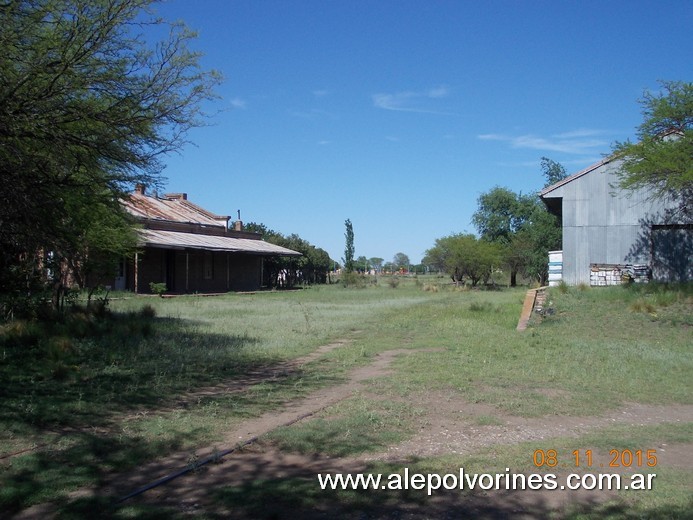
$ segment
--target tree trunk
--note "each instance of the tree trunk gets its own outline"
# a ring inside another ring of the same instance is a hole
[[[517,283],[517,270],[515,269],[511,269],[510,284],[511,287],[516,287]]]

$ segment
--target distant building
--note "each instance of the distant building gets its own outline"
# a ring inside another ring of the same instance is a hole
[[[549,211],[561,219],[563,232],[562,261],[562,280],[568,284],[612,285],[620,282],[622,277],[628,275],[638,279],[647,278],[659,281],[688,281],[693,279],[692,261],[693,257],[693,225],[676,221],[676,203],[651,198],[648,190],[624,190],[618,187],[620,160],[607,158],[539,192]]]
[[[147,196],[143,186],[138,185],[136,189],[123,203],[127,211],[134,216],[142,228],[138,230],[141,251],[132,258],[121,260],[112,287],[117,290],[130,290],[137,293],[151,293],[150,283],[165,283],[168,293],[210,293],[240,290],[255,290],[261,287],[263,276],[263,260],[269,256],[302,256],[298,252],[262,241],[259,234],[243,231],[240,220],[235,223],[234,229],[229,229],[229,216],[216,215],[188,201],[186,193],[167,194],[162,197]]]

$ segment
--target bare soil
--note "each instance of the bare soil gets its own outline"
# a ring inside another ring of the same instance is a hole
[[[287,403],[280,409],[246,421],[225,435],[223,444],[197,451],[192,462],[190,452],[172,455],[141,467],[129,474],[114,476],[103,488],[80,490],[71,496],[110,496],[115,501],[164,477],[193,467],[195,462],[212,456],[219,450],[240,446],[232,453],[131,498],[126,502],[170,507],[186,515],[231,518],[505,518],[560,518],[564,512],[581,508],[587,511],[617,497],[614,493],[601,491],[536,491],[442,492],[428,498],[421,492],[404,500],[379,502],[374,491],[369,502],[361,507],[346,507],[329,500],[329,490],[312,507],[295,510],[296,504],[276,498],[249,510],[232,507],[219,500],[219,493],[226,489],[252,489],[255,482],[301,479],[318,489],[316,474],[321,473],[354,473],[368,470],[368,465],[378,461],[405,465],[416,459],[447,454],[471,454],[482,448],[562,437],[575,437],[609,425],[645,425],[693,421],[693,405],[654,406],[634,403],[599,417],[578,417],[558,416],[527,418],[501,414],[491,406],[466,402],[453,395],[440,392],[417,397],[414,405],[421,409],[419,431],[411,438],[380,453],[348,458],[282,453],[266,443],[255,443],[256,438],[281,426],[302,420],[310,420],[313,414],[358,392],[368,392],[365,381],[388,374],[393,359],[422,350],[398,349],[380,353],[371,363],[352,371],[345,383],[319,390],[302,399]],[[201,389],[180,399],[180,405],[202,397],[242,391],[271,375],[264,369],[239,380]],[[657,449],[658,465],[686,469],[693,467],[692,444],[662,445],[647,447]],[[349,344],[348,339],[321,347],[309,355],[274,367],[270,370],[277,378],[286,375],[330,351]],[[17,518],[45,518],[51,516],[51,506],[43,505],[24,511]]]

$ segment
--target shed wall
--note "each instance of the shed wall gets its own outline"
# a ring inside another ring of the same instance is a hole
[[[590,264],[650,264],[649,230],[651,224],[661,222],[665,211],[671,204],[648,200],[648,193],[644,190],[626,192],[616,187],[619,180],[617,173],[620,166],[620,160],[603,164],[594,170],[573,180],[546,194],[544,198],[562,198],[563,252],[563,279],[568,285],[590,284]]]

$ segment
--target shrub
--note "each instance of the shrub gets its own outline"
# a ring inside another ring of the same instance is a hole
[[[395,277],[397,276],[393,276],[388,279],[388,285],[393,289],[398,287],[400,282],[399,278]]]
[[[167,291],[167,287],[165,283],[161,282],[160,283],[154,282],[150,282],[149,286],[152,293],[156,294],[160,297],[163,297],[163,294]]]
[[[364,288],[366,285],[366,281],[365,276],[353,271],[343,273],[341,280],[343,287],[348,288],[346,287]]]

